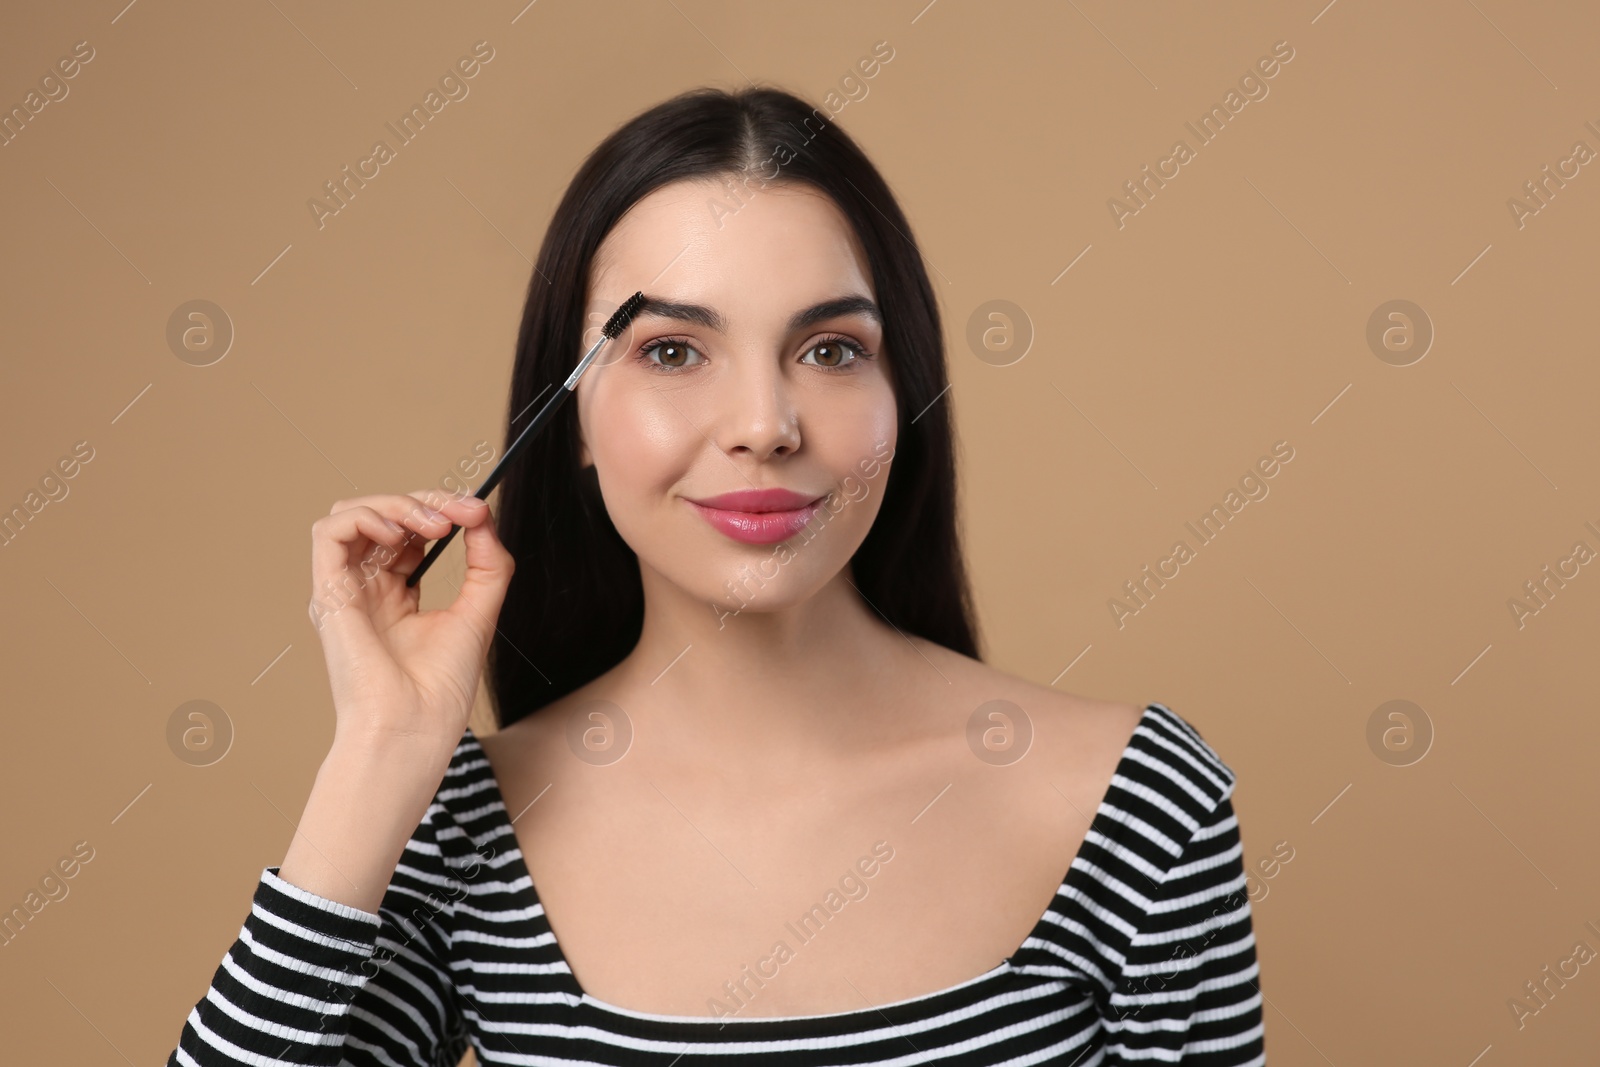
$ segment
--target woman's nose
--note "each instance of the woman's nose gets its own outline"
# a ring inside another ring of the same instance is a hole
[[[717,399],[715,442],[728,454],[745,451],[762,460],[772,455],[793,453],[799,446],[799,414],[795,408],[791,387],[777,361],[767,352],[747,351],[734,358],[730,372],[723,378]]]

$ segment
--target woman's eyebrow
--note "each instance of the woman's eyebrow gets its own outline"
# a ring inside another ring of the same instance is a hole
[[[882,314],[874,301],[863,295],[850,295],[821,302],[798,312],[789,319],[789,328],[794,331],[805,329],[819,322],[832,318],[855,314],[861,314],[871,319],[881,328],[883,323]]]
[[[873,300],[863,295],[850,295],[821,302],[799,311],[790,317],[788,325],[789,330],[802,330],[827,319],[852,314],[861,314],[870,318],[881,327],[883,322],[881,311]],[[723,333],[727,332],[728,321],[715,309],[704,305],[672,301],[656,297],[647,296],[634,318],[649,314],[679,321],[693,323]]]

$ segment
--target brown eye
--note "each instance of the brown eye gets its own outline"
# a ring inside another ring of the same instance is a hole
[[[845,361],[847,357],[847,353],[841,345],[831,342],[826,342],[814,348],[817,355],[817,359],[820,364],[826,366],[836,366]]]
[[[650,342],[641,348],[637,358],[652,369],[659,371],[670,371],[694,365],[695,361],[691,361],[691,355],[698,356],[697,350],[682,341],[667,339],[663,339]]]
[[[814,344],[806,351],[806,357],[815,354],[815,360],[808,362],[825,369],[843,370],[852,368],[856,364],[871,358],[871,354],[854,342],[839,338],[828,338]]]

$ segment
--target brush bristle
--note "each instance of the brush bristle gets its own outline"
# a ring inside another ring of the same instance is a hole
[[[628,325],[644,303],[645,299],[643,292],[637,292],[622,304],[605,325],[603,332],[608,339],[615,339]]]

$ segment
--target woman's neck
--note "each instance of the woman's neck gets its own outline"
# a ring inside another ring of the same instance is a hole
[[[916,647],[863,601],[844,570],[810,598],[792,606],[758,611],[755,604],[735,614],[692,598],[660,578],[646,581],[644,622],[638,646],[605,678],[613,699],[632,718],[641,741],[733,766],[767,769],[780,777],[840,756],[860,756],[901,739],[894,723],[918,674],[938,682],[937,672]]]

